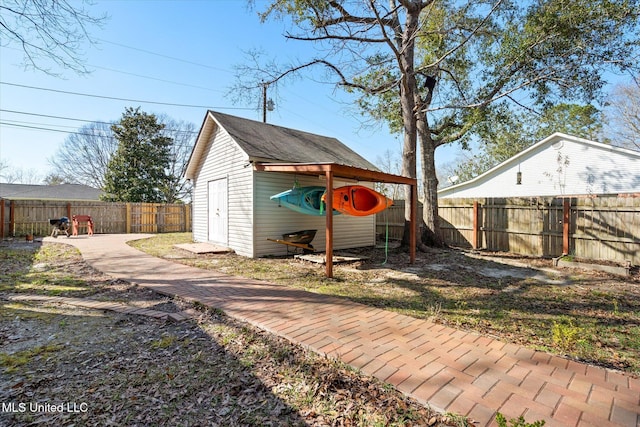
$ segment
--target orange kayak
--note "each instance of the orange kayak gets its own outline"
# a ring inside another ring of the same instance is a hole
[[[375,214],[382,211],[388,207],[393,205],[393,200],[370,188],[358,185],[352,185],[337,188],[333,190],[333,209],[347,215],[358,216],[365,216]],[[326,202],[326,192],[322,197],[322,201]]]

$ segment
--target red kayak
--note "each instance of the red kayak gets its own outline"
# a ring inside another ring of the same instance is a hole
[[[375,214],[382,211],[388,207],[393,205],[393,200],[370,188],[358,185],[352,185],[337,188],[333,190],[333,209],[347,215],[358,216],[365,216]],[[322,197],[322,201],[326,201],[326,192]]]

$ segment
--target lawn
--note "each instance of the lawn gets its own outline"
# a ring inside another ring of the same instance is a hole
[[[464,418],[453,414],[438,414],[376,379],[364,376],[344,364],[322,357],[273,335],[227,317],[220,312],[158,294],[148,289],[106,276],[87,265],[75,248],[59,243],[29,244],[0,242],[0,385],[0,399],[3,403],[0,419],[1,426],[179,425],[184,426],[411,426],[460,427],[469,425]],[[41,296],[99,299],[170,312],[188,310],[193,314],[190,320],[176,322],[69,305],[59,301],[41,301]],[[61,410],[33,410],[32,403],[47,404]],[[166,236],[161,236],[165,245],[171,246]]]
[[[458,250],[432,250],[428,253],[420,253],[414,266],[407,263],[408,255],[397,250],[391,252],[385,264],[383,250],[362,250],[370,259],[357,263],[334,266],[334,279],[325,278],[323,266],[284,257],[251,259],[232,254],[197,255],[175,248],[174,243],[192,243],[191,233],[169,233],[130,243],[135,247],[150,254],[193,266],[256,279],[260,279],[313,292],[332,295],[369,305],[496,337],[500,339],[597,365],[621,370],[636,375],[640,374],[640,277],[637,273],[628,279],[606,274],[571,270],[537,271],[496,262],[495,258],[471,257]],[[518,259],[531,265],[550,267],[550,260]]]

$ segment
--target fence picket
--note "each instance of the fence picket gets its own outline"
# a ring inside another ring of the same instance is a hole
[[[94,223],[94,232],[103,234],[130,233],[182,232],[191,231],[191,204],[122,203],[91,201],[75,201],[71,202],[50,200],[14,200],[0,199],[0,238],[24,236],[29,233],[38,236],[45,236],[50,234],[52,229],[49,220],[71,215],[90,215]],[[80,233],[86,232],[86,227],[80,226]]]
[[[563,254],[563,202],[568,199],[570,205],[569,218],[569,253],[580,258],[623,262],[628,260],[634,265],[640,265],[640,194],[612,196],[555,198],[547,197],[519,198],[439,199],[439,212],[441,231],[445,242],[451,246],[471,248],[474,237],[473,230],[473,202],[478,201],[479,229],[477,239],[480,248],[495,251],[502,251],[529,255],[555,257]],[[390,238],[400,240],[404,229],[404,203],[400,200],[377,217],[377,230],[379,234],[383,232],[386,222],[383,215],[388,217]]]

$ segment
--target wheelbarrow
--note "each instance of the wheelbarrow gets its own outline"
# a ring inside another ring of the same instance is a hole
[[[295,232],[282,234],[282,239],[266,239],[274,242],[281,244],[287,245],[287,252],[289,249],[289,247],[297,248],[301,248],[304,254],[307,254],[315,252],[314,248],[310,243],[314,238],[316,234],[317,230],[303,230]]]

